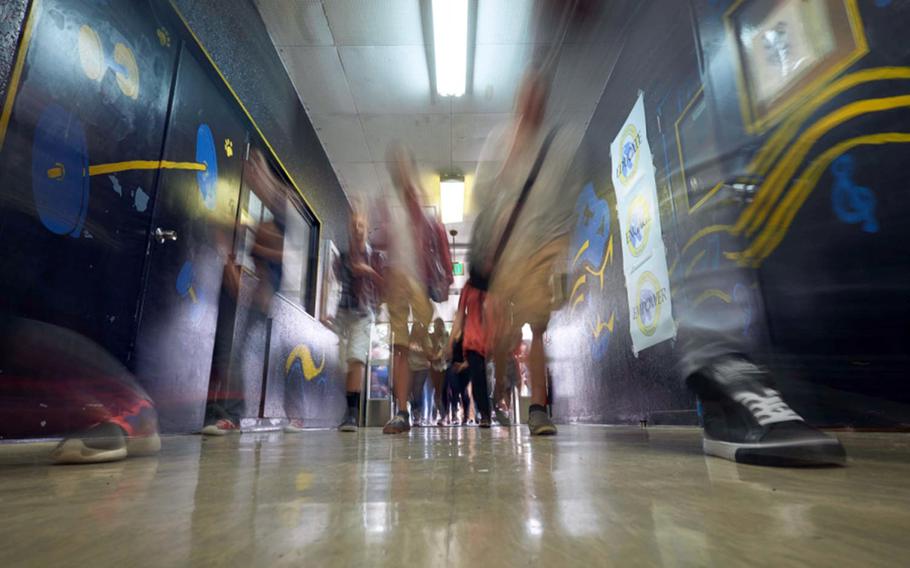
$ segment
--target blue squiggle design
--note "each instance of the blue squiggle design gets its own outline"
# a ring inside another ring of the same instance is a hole
[[[856,185],[852,178],[855,162],[853,157],[845,154],[837,159],[832,166],[832,172],[835,178],[835,182],[832,191],[832,206],[835,214],[842,221],[849,224],[862,224],[862,230],[868,233],[878,232],[879,224],[875,216],[876,197],[869,188]]]

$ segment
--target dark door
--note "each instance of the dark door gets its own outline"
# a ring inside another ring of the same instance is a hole
[[[245,124],[223,85],[209,74],[208,67],[200,64],[197,56],[184,46],[181,50],[173,99],[163,154],[165,165],[160,177],[150,234],[148,266],[136,345],[136,374],[156,403],[163,431],[186,432],[198,430],[202,426],[215,337],[219,296],[224,264],[232,242],[247,139]]]
[[[18,88],[5,134],[0,136],[0,310],[63,327],[97,343],[121,362],[128,363],[135,335],[152,202],[158,171],[147,165],[159,159],[163,141],[170,93],[178,47],[160,43],[154,22],[162,15],[148,3],[87,0],[46,0],[34,2],[30,17],[32,28],[22,72],[13,85]],[[7,4],[0,0],[0,15]]]

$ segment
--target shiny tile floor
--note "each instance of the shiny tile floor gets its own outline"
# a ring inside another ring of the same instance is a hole
[[[565,426],[554,439],[529,439],[525,430],[458,428],[414,430],[409,437],[387,437],[372,428],[353,435],[320,430],[296,434],[247,434],[216,439],[193,436],[166,438],[161,456],[103,465],[50,467],[39,462],[41,448],[5,447],[0,452],[0,566],[373,566],[588,566],[905,565],[910,554],[910,435],[842,434],[851,461],[846,468],[787,470],[741,466],[701,455],[698,431],[689,429],[643,429]]]

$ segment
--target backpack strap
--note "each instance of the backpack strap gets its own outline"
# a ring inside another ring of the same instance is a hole
[[[520,214],[529,196],[530,191],[535,183],[543,163],[554,138],[558,131],[558,127],[554,127],[547,135],[524,184],[514,208],[511,213],[492,258],[491,266],[495,267],[504,251]]]

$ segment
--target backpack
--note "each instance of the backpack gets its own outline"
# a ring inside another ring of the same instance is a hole
[[[424,216],[423,243],[426,249],[422,254],[424,262],[424,277],[429,297],[435,302],[443,302],[448,299],[450,286],[454,283],[454,277],[452,271],[452,264],[448,242],[444,228],[438,220]]]

